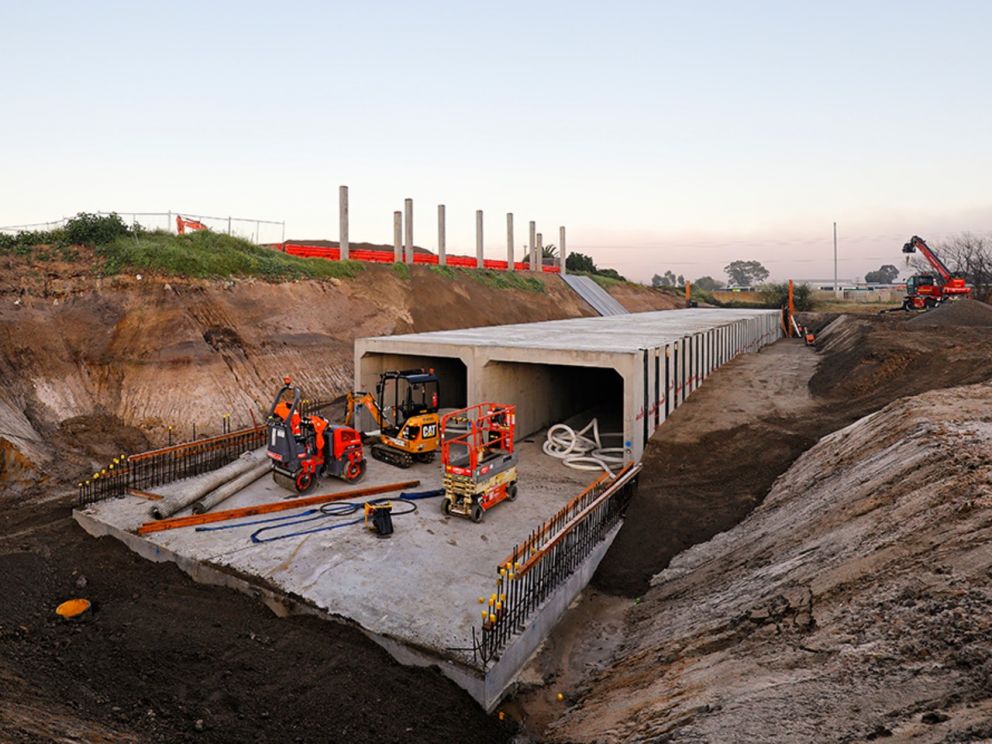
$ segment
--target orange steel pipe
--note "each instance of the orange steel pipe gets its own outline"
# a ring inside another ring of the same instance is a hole
[[[273,502],[203,514],[172,518],[144,523],[138,529],[138,535],[190,526],[194,526],[243,517],[282,511],[356,497],[368,496],[410,488],[420,485],[419,479],[403,482],[322,495]]]
[[[582,520],[605,500],[609,495],[610,485],[604,492],[571,520],[550,540],[525,562],[521,568],[516,571],[518,577],[529,570],[553,547],[575,528]],[[620,480],[630,469],[634,467],[634,463],[629,463],[626,467],[617,474],[615,482]]]
[[[793,335],[792,321],[795,313],[793,280],[791,278],[788,283],[788,309],[789,315],[788,332],[788,336],[790,339]]]
[[[144,452],[129,456],[127,461],[134,462],[155,456],[185,449],[198,448],[207,448],[204,446],[222,442],[236,437],[240,435],[246,435],[257,432],[263,429],[264,425],[258,425],[250,428],[238,430],[208,438],[198,440],[194,442],[183,443]]]
[[[538,540],[550,530],[552,522],[560,515],[572,508],[584,497],[602,483],[609,478],[609,474],[605,472],[590,483],[581,493],[574,497],[552,517],[543,524],[536,534],[526,540],[524,544],[528,547],[534,541]],[[514,554],[510,553],[497,567],[497,571],[502,568],[512,563]]]

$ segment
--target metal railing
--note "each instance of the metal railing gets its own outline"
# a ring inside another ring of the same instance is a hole
[[[118,458],[110,465],[78,485],[78,505],[82,506],[109,498],[123,496],[128,488],[144,490],[176,480],[197,475],[223,466],[234,460],[244,452],[264,446],[266,439],[266,428],[263,424],[187,443],[173,445],[142,453]]]
[[[473,654],[475,661],[486,665],[497,658],[502,650],[516,634],[523,632],[530,617],[540,609],[545,600],[567,580],[614,527],[619,523],[636,487],[637,476],[641,468],[639,464],[630,463],[613,478],[604,473],[517,546],[497,567],[496,591],[484,600],[487,606],[483,609],[481,632],[473,628]]]
[[[110,498],[123,496],[129,488],[144,490],[177,480],[202,474],[223,466],[234,460],[244,452],[264,446],[266,441],[266,424],[260,424],[232,431],[229,427],[229,416],[225,416],[223,422],[224,433],[164,447],[132,455],[123,454],[85,480],[77,484],[78,495],[77,504],[81,506]],[[302,416],[309,416],[338,401],[330,399],[303,400],[300,410]]]

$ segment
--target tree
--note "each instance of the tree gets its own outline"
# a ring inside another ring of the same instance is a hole
[[[557,247],[553,244],[542,245],[542,258],[544,259],[555,258],[557,255]]]
[[[770,275],[760,262],[753,260],[736,260],[725,266],[724,271],[727,275],[732,285],[741,287],[750,286],[763,282]]]
[[[950,239],[936,248],[938,255],[953,273],[962,275],[974,288],[974,298],[986,301],[992,300],[992,238],[977,236],[970,233],[963,233]],[[928,263],[923,270],[927,273],[933,273]]]
[[[723,282],[707,275],[696,279],[694,283],[700,290],[707,291],[719,290],[725,286]]]
[[[674,287],[683,286],[685,282],[685,278],[681,274],[677,276],[670,270],[666,270],[663,275],[655,274],[652,278],[652,285],[654,288],[665,287]]]
[[[591,257],[581,253],[575,252],[567,254],[566,261],[566,266],[567,270],[573,272],[596,273],[597,269]]]
[[[881,266],[878,270],[867,272],[864,278],[867,283],[890,284],[898,277],[899,269],[893,265],[887,264]]]

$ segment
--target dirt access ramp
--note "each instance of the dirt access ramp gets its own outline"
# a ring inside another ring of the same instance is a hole
[[[802,455],[743,524],[679,555],[656,579],[641,604],[631,611],[623,645],[608,671],[591,680],[580,701],[549,732],[554,741],[719,741],[730,731],[744,741],[860,741],[884,736],[906,741],[976,741],[992,736],[992,550],[992,459],[992,385],[985,383],[905,398],[827,437]]]

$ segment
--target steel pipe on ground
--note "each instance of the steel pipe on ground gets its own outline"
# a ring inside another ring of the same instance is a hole
[[[243,489],[271,471],[272,467],[269,461],[259,463],[254,467],[241,475],[236,477],[207,494],[192,506],[192,513],[201,514],[206,512]]]
[[[239,459],[215,471],[201,480],[196,486],[181,494],[163,499],[151,508],[151,516],[156,519],[163,519],[171,516],[194,503],[212,491],[257,466],[260,462],[250,453],[244,453]]]

